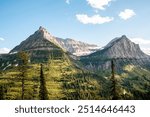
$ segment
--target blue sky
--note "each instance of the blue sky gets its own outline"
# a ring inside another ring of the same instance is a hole
[[[7,51],[11,49],[27,38],[27,37],[35,32],[41,26],[45,27],[51,34],[58,37],[67,38],[72,38],[81,41],[102,46],[106,45],[110,40],[116,37],[120,37],[122,35],[127,35],[130,39],[139,44],[144,49],[150,49],[150,22],[149,24],[150,18],[150,0],[0,0],[0,51]]]

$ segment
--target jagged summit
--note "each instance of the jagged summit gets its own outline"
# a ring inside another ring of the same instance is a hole
[[[126,40],[130,41],[127,37],[126,35],[122,35],[121,37],[117,37],[111,40],[104,48],[107,48],[111,46],[118,41],[123,40],[125,41]]]
[[[97,45],[89,44],[82,42],[71,39],[70,38],[64,39],[56,37],[50,34],[44,27],[40,26],[38,30],[33,34],[26,39],[25,41],[21,42],[21,44],[17,46],[9,52],[11,53],[15,53],[19,51],[25,50],[29,51],[30,50],[52,49],[54,47],[51,45],[54,45],[64,50],[65,51],[67,51],[73,54],[78,56],[82,55],[86,55],[94,52],[100,48]]]
[[[41,26],[39,28],[35,33],[41,33],[43,34],[50,33],[46,30],[47,29]]]
[[[46,39],[56,44],[57,45],[58,44],[54,38],[56,38],[48,32],[47,29],[41,26],[39,28],[34,34],[41,36]]]
[[[45,29],[47,28],[45,28],[41,26],[40,25],[39,30],[35,31],[38,33],[42,33],[43,35],[46,39],[54,37]]]
[[[118,38],[118,37],[109,42],[104,48],[104,49],[101,50],[96,52],[96,53],[91,54],[90,56],[100,56],[106,58],[144,58],[149,56],[147,55],[141,51],[141,50],[138,44],[136,44],[131,41],[124,35],[122,36]]]
[[[26,39],[25,41],[21,42],[21,44],[17,46],[9,52],[12,53],[20,51],[25,51],[40,50],[51,50],[55,48],[60,49],[59,45],[53,36],[49,34],[49,33],[46,29],[41,26],[40,26],[39,30],[38,30],[33,34]]]
[[[126,35],[122,35],[121,39],[122,38],[123,39],[127,39],[127,36]]]
[[[124,40],[131,42],[131,40],[125,35],[120,36],[122,37],[118,37],[118,42],[119,40],[123,40],[126,41]]]
[[[57,59],[60,58],[64,57],[63,56],[64,53],[65,55],[65,51],[57,44],[56,38],[49,34],[49,33],[45,28],[41,27],[34,33],[35,34],[30,35],[27,39],[23,41],[17,46],[13,49],[11,50],[9,54],[15,54],[21,51],[25,51],[29,53],[30,55],[31,62],[44,62],[48,61],[50,56],[54,56],[52,57]]]
[[[41,26],[40,25],[39,30],[45,30],[43,31],[47,30],[43,27]]]
[[[139,66],[149,68],[150,56],[149,56],[142,52],[138,44],[136,44],[131,41],[124,35],[120,37],[118,37],[116,38],[111,41],[101,50],[99,50],[96,52],[87,56],[84,56],[80,58],[81,63],[82,62],[86,69],[93,70],[91,71],[102,70],[111,70],[111,60],[113,59],[117,59],[115,60],[116,70],[118,71],[122,71],[126,65],[130,65],[131,64],[135,66]]]

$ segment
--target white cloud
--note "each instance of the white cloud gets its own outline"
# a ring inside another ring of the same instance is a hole
[[[86,24],[101,24],[113,21],[114,18],[112,17],[102,17],[99,15],[95,15],[90,17],[85,14],[77,14],[76,17],[81,23]]]
[[[142,51],[147,54],[150,55],[150,48],[142,48]]]
[[[142,38],[132,38],[131,40],[136,43],[142,45],[150,45],[150,40],[146,40]]]
[[[69,4],[70,4],[70,0],[66,0],[66,3]]]
[[[142,51],[147,54],[150,55],[150,40],[148,40],[141,38],[131,38],[131,42],[132,41],[135,43],[140,45]]]
[[[5,39],[0,37],[0,41],[4,41]]]
[[[120,18],[125,20],[129,19],[137,14],[132,10],[130,9],[125,9],[124,11],[120,12],[119,16]]]
[[[3,54],[11,52],[10,51],[10,49],[6,48],[0,48],[0,54]]]
[[[92,7],[97,9],[104,10],[105,8],[106,5],[107,7],[112,0],[87,0],[88,4]]]

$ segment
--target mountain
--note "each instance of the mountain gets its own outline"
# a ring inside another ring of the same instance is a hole
[[[42,62],[46,61],[51,57],[49,56],[53,56],[55,58],[61,58],[65,52],[63,49],[63,48],[60,47],[59,43],[57,43],[56,39],[51,35],[50,34],[45,28],[41,27],[40,26],[39,30],[38,30],[33,34],[28,37],[25,41],[23,41],[17,46],[10,51],[9,55],[12,55],[17,53],[21,51],[27,51],[30,56],[31,62]]]
[[[54,47],[53,43],[54,44],[58,46],[64,50],[69,52],[73,54],[74,55],[80,56],[82,55],[86,55],[94,52],[98,50],[101,47],[97,47],[99,46],[93,44],[89,44],[82,42],[71,39],[64,39],[57,37],[51,35],[45,28],[41,27],[40,27],[38,31],[37,31],[32,35],[20,44],[10,51],[10,53],[14,53],[18,51],[25,50],[35,50],[39,49],[37,50],[49,49],[49,50]],[[48,43],[47,45],[48,41],[52,42],[53,44]]]
[[[0,99],[18,99],[16,100],[25,99],[36,99],[34,100],[41,99],[42,92],[46,94],[47,99],[53,99],[51,100],[61,99],[59,100],[66,99],[75,99],[73,100],[86,99],[92,100],[99,99],[113,99],[114,93],[113,89],[116,89],[115,95],[117,95],[119,99],[150,99],[150,63],[149,56],[143,53],[137,44],[132,42],[124,35],[121,37],[114,39],[109,43],[102,49],[97,51],[88,55],[79,57],[81,59],[73,59],[69,56],[73,55],[66,51],[67,49],[72,53],[84,51],[84,52],[89,51],[89,47],[94,48],[98,46],[87,44],[69,39],[64,40],[53,36],[44,28],[40,27],[37,31],[26,39],[13,49],[11,50],[9,54],[0,54]],[[25,53],[19,56],[21,51],[27,52]],[[114,74],[112,73],[112,69],[114,70]],[[26,55],[28,53],[29,57]]]
[[[60,99],[60,100],[64,99],[68,100],[72,99],[102,99],[100,92],[99,87],[102,87],[101,83],[106,81],[102,78],[104,77],[99,77],[96,75],[88,72],[80,67],[81,66],[76,64],[78,63],[70,57],[70,53],[66,52],[57,42],[56,38],[52,36],[41,26],[35,33],[30,36],[24,41],[13,49],[7,54],[0,55],[0,99],[14,99],[18,100],[23,99],[29,100],[33,99],[37,100],[42,99],[41,97],[43,93],[47,95],[47,99],[53,100]],[[20,53],[22,53],[20,58]]]
[[[102,69],[104,70],[109,68],[110,70],[111,60],[114,59],[118,67],[124,66],[130,63],[130,64],[144,66],[144,67],[146,66],[150,67],[150,65],[146,64],[150,61],[150,56],[146,54],[140,49],[139,45],[134,43],[128,39],[124,34],[123,36],[114,39],[107,44],[103,49],[91,54],[90,55],[81,57],[81,61],[84,65],[86,68],[94,70],[98,70]]]
[[[150,57],[144,53],[140,48],[138,44],[136,44],[131,41],[124,35],[122,37],[113,39],[113,40],[108,43],[103,49],[92,54],[89,56],[99,56],[107,58],[143,58]]]
[[[3,65],[3,67],[0,66],[3,70],[6,66],[8,66],[15,63],[17,57],[17,53],[21,51],[27,51],[30,56],[30,61],[33,62],[43,62],[47,61],[52,55],[55,58],[62,58],[63,55],[67,53],[65,52],[70,52],[70,54],[69,55],[74,58],[76,57],[71,55],[71,54],[78,55],[85,55],[94,52],[98,49],[98,46],[81,42],[80,41],[76,41],[72,39],[64,39],[52,36],[44,27],[40,26],[38,30],[33,34],[29,36],[26,40],[22,41],[21,43],[12,49],[9,53],[10,54],[0,55],[0,59],[3,61],[0,61]],[[8,63],[10,64],[5,64]]]
[[[97,46],[97,45],[85,43],[83,42],[74,40],[69,38],[65,39],[60,38],[56,37],[57,42],[61,45],[62,49],[63,48],[74,55],[79,56],[87,55],[95,52],[101,48]]]
[[[0,69],[4,70],[13,66],[15,66],[19,64],[20,63],[20,59],[18,55],[19,52],[24,51],[30,56],[30,60],[28,60],[32,63],[40,63],[47,62],[50,58],[55,59],[62,59],[65,55],[67,56],[66,52],[62,49],[53,36],[50,35],[45,28],[41,27],[35,33],[31,35],[30,35],[27,39],[23,41],[18,45],[11,50],[8,54],[1,54],[0,57]]]
[[[21,42],[21,44],[20,44],[11,50],[10,53],[11,54],[21,51],[25,51],[24,50],[26,51],[39,50],[51,50],[58,49],[56,50],[60,49],[59,44],[60,43],[57,43],[56,39],[52,36],[50,34],[45,28],[41,27],[40,26],[39,30],[38,30],[33,34],[26,39],[25,41]]]

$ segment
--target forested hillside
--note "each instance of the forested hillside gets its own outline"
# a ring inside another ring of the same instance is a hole
[[[126,65],[124,68],[124,72],[119,72],[114,69],[114,78],[112,77],[113,73],[111,68],[108,70],[95,72],[86,70],[83,68],[79,68],[77,64],[70,58],[65,54],[61,58],[53,57],[53,54],[49,56],[48,62],[31,63],[28,59],[30,58],[26,52],[22,52],[17,55],[20,62],[18,65],[11,66],[6,70],[0,72],[0,99],[12,100],[13,99],[17,100],[24,99],[31,100],[47,99],[52,100],[57,99],[62,100],[82,99],[96,100],[107,99],[150,99],[150,83],[149,85],[150,79],[150,75],[149,71],[130,65]],[[116,63],[114,61],[114,67],[116,67]]]

